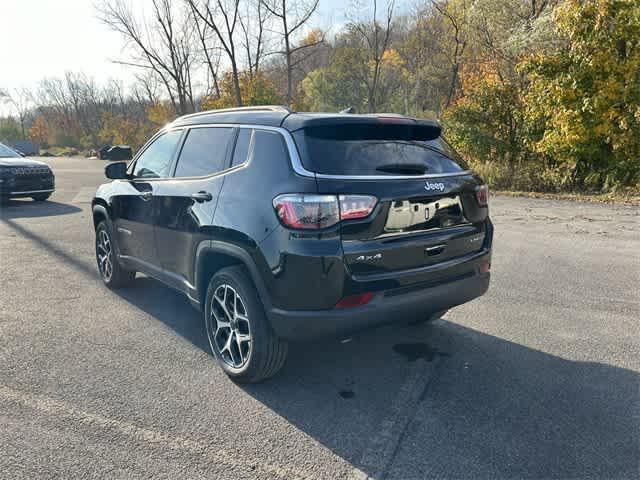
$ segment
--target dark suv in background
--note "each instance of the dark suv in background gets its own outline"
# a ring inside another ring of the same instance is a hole
[[[211,350],[227,374],[240,381],[256,382],[274,375],[284,365],[288,340],[306,340],[328,336],[339,337],[383,323],[438,318],[442,312],[480,296],[488,290],[493,228],[488,215],[488,189],[442,138],[438,123],[390,114],[372,115],[297,113],[282,107],[256,107],[197,113],[181,117],[157,133],[129,164],[115,162],[106,167],[106,175],[115,181],[100,186],[92,203],[98,267],[103,280],[110,288],[123,287],[141,271],[186,294],[194,305],[202,309]]]
[[[47,200],[55,190],[55,178],[53,172],[46,163],[26,158],[20,153],[5,145],[0,142],[0,205],[12,198],[21,198],[30,197],[34,200],[39,202]]]

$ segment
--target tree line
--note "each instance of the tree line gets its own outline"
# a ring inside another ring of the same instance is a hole
[[[285,104],[301,111],[339,111],[351,106],[356,112],[393,112],[438,119],[444,124],[446,137],[493,186],[502,189],[553,191],[568,190],[611,191],[640,188],[640,4],[635,0],[426,0],[412,7],[389,0],[354,0],[347,12],[347,21],[335,31],[317,28],[319,0],[149,0],[146,10],[127,0],[101,0],[95,12],[108,27],[121,35],[127,47],[118,61],[136,71],[136,82],[128,87],[113,79],[101,84],[81,73],[68,72],[63,78],[43,79],[35,91],[4,91],[4,100],[13,106],[14,118],[0,119],[0,138],[30,138],[41,144],[93,149],[105,144],[126,143],[138,148],[151,133],[176,116],[205,109],[264,104]]]

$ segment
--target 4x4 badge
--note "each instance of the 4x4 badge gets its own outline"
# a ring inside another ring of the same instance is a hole
[[[356,261],[366,261],[379,260],[383,257],[382,253],[376,253],[378,254],[370,255],[361,255],[356,258]]]

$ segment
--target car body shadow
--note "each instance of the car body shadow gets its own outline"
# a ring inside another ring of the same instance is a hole
[[[81,209],[73,205],[52,201],[36,202],[30,199],[13,199],[0,204],[0,218],[5,219],[30,218],[57,216],[76,213],[81,211]]]
[[[372,471],[363,459],[380,434],[381,425],[394,419],[390,414],[391,407],[412,372],[421,369],[431,376],[417,403],[413,405],[398,444],[384,469],[384,478],[416,479],[437,476],[453,478],[632,478],[638,473],[638,422],[636,413],[640,377],[637,372],[600,363],[571,361],[443,320],[414,327],[401,326],[385,327],[359,336],[347,345],[331,340],[291,345],[287,366],[276,377],[261,384],[239,386],[242,390],[350,464],[355,470],[374,477],[380,473]],[[193,309],[185,297],[152,279],[138,278],[132,288],[118,292],[121,297],[153,316],[200,349],[209,351],[201,314]],[[423,357],[407,355],[399,345],[422,345]]]
[[[414,409],[400,438],[401,442],[383,470],[385,479],[462,478],[637,478],[639,457],[639,436],[637,409],[639,398],[640,375],[634,371],[600,363],[571,361],[445,321],[439,321],[414,331],[413,345],[423,342],[439,363]],[[387,392],[399,385],[388,370],[391,362],[400,375],[404,371],[391,351],[401,335],[390,331],[382,342],[376,333],[364,337],[354,349],[312,347],[294,353],[282,375],[267,384],[246,387],[246,391],[281,416],[370,476],[376,477],[381,472],[370,470],[362,456],[352,456],[362,434],[376,439],[378,430],[391,419],[376,406],[383,403],[389,410],[394,399]],[[348,377],[350,397],[361,401],[343,400],[330,386],[344,383],[341,377]],[[322,368],[337,369],[321,387],[317,382]],[[363,429],[362,422],[372,423],[372,427]],[[365,441],[361,448],[367,449],[369,444]]]
[[[139,275],[130,286],[124,289],[113,290],[118,296],[160,321],[176,333],[207,353],[209,349],[202,314],[192,307],[186,296],[149,277]]]

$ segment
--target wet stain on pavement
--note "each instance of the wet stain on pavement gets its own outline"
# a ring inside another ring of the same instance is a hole
[[[441,352],[425,343],[401,343],[395,345],[392,347],[393,351],[405,357],[410,363],[422,358],[429,362],[433,361],[437,356],[448,357],[451,355],[446,352]]]
[[[340,397],[344,399],[350,399],[354,397],[355,395],[355,393],[353,391],[349,390],[341,390],[339,393]]]

